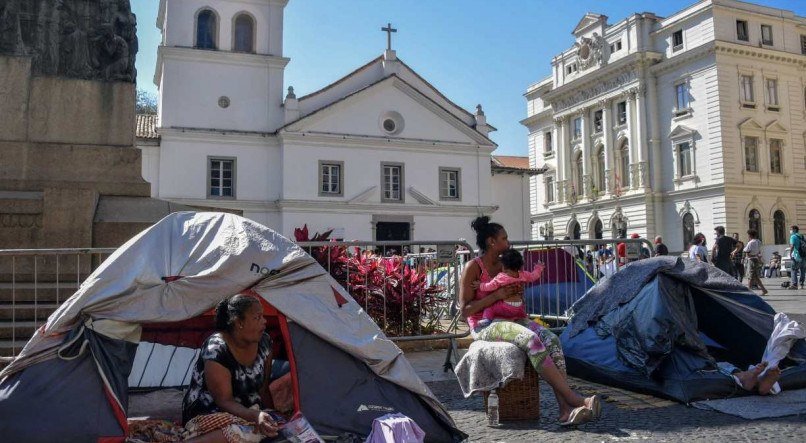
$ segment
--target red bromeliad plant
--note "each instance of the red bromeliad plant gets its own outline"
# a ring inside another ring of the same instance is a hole
[[[425,314],[439,302],[438,297],[444,288],[428,284],[427,273],[423,267],[418,268],[410,266],[401,256],[382,257],[356,247],[351,255],[344,246],[311,247],[309,252],[350,294],[388,336],[399,336],[428,334],[434,332],[434,327],[423,323]],[[327,241],[332,230],[321,234],[317,233],[311,239],[306,225],[295,230],[295,237],[298,242],[309,241]]]

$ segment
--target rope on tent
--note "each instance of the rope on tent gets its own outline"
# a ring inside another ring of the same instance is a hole
[[[177,346],[173,346],[172,349],[173,347],[171,354],[167,363],[165,366],[165,371],[161,380],[159,384],[160,387],[164,387],[164,383],[170,369],[171,365],[173,359],[175,354],[176,354]]]
[[[137,384],[138,387],[142,385],[142,381],[150,362],[153,353],[156,346],[156,344],[152,343],[151,344],[151,348],[149,352],[148,356],[144,365],[143,370]]]
[[[88,345],[89,344],[87,340],[84,340],[77,354],[73,356],[65,356],[61,353],[66,350],[72,346],[79,340],[83,338],[84,328],[85,330],[85,326],[83,323],[76,335],[64,344],[57,349],[57,356],[61,359],[66,361],[70,361],[75,359],[83,355]]]

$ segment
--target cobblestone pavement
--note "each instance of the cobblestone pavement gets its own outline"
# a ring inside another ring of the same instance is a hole
[[[673,442],[749,442],[769,441],[792,442],[803,441],[806,436],[806,416],[797,416],[751,421],[720,413],[701,410],[662,400],[641,405],[635,403],[628,405],[611,397],[603,404],[603,416],[601,420],[572,429],[559,426],[557,419],[557,404],[548,385],[541,381],[541,416],[539,422],[517,422],[505,423],[499,428],[487,428],[482,398],[476,395],[465,400],[456,380],[429,382],[430,387],[451,413],[459,428],[470,435],[470,442],[601,442],[624,441]]]
[[[795,416],[751,421],[721,413],[701,410],[677,403],[613,388],[604,387],[607,397],[604,407],[604,416],[600,421],[583,425],[576,429],[562,428],[557,421],[557,404],[547,383],[541,382],[541,416],[538,422],[506,422],[499,428],[487,428],[482,398],[476,395],[465,400],[453,375],[442,371],[444,350],[406,355],[418,369],[418,373],[448,409],[460,428],[470,435],[470,442],[598,442],[635,441],[658,442],[759,442],[773,441],[788,442],[806,441],[806,416]],[[784,278],[763,279],[770,293],[763,298],[776,310],[789,313],[792,318],[806,323],[806,290],[789,291],[779,287]],[[572,379],[571,383],[580,391],[586,393],[602,389],[582,380]]]

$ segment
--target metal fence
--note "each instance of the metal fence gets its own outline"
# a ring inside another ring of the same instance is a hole
[[[458,320],[456,304],[459,279],[467,254],[456,254],[460,250],[467,250],[471,247],[465,242],[436,241],[422,242],[345,242],[326,241],[296,243],[310,254],[341,284],[345,287],[392,340],[447,339],[465,336],[469,333]],[[33,334],[47,319],[115,249],[111,248],[86,248],[82,249],[32,249],[0,250],[0,362],[7,361],[19,352]]]
[[[477,255],[465,241],[408,241],[402,242],[325,241],[296,243],[314,257],[353,297],[393,341],[452,339],[470,335],[466,324],[458,314],[459,281],[464,264]],[[0,250],[0,360],[17,354],[33,333],[64,300],[73,294],[84,280],[115,248],[49,249]],[[614,273],[630,262],[652,254],[652,244],[645,239],[603,240],[552,240],[511,242],[512,246],[524,254],[525,268],[529,270],[540,260],[547,268],[540,281],[525,286],[525,302],[530,315],[549,321],[560,322],[567,320],[566,310],[602,277]]]
[[[0,363],[18,353],[37,328],[46,322],[48,316],[56,310],[61,303],[72,295],[91,272],[115,249],[111,248],[87,248],[83,249],[32,249],[0,250]]]
[[[568,320],[568,309],[602,278],[614,274],[631,262],[653,256],[653,246],[647,239],[633,239],[542,240],[522,241],[509,242],[512,247],[522,252],[524,259],[524,270],[531,270],[539,261],[544,264],[545,270],[540,280],[526,285],[524,295],[527,311],[531,316],[553,322],[563,322]]]

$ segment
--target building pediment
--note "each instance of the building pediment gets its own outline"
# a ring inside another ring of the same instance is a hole
[[[572,32],[573,35],[578,36],[582,35],[588,31],[592,28],[598,25],[602,25],[606,23],[608,17],[604,15],[600,14],[592,13],[587,13],[578,23]]]
[[[686,126],[682,125],[678,125],[673,128],[668,137],[668,138],[673,140],[676,139],[689,138],[693,138],[696,133],[696,131]]]
[[[401,78],[394,74],[284,126],[280,131],[287,133],[311,133],[367,137],[406,139],[466,144],[480,144],[494,146],[493,142]]]
[[[788,131],[784,126],[783,127],[777,119],[769,124],[765,127],[766,132],[783,133],[789,132]]]
[[[473,114],[454,103],[400,59],[395,57],[388,60],[385,56],[380,56],[321,89],[299,98],[299,106],[300,112],[303,117],[316,112],[391,76],[396,76],[404,81],[467,125],[472,126],[475,122]]]
[[[757,122],[752,118],[748,118],[738,125],[741,131],[763,131],[766,129]]]

